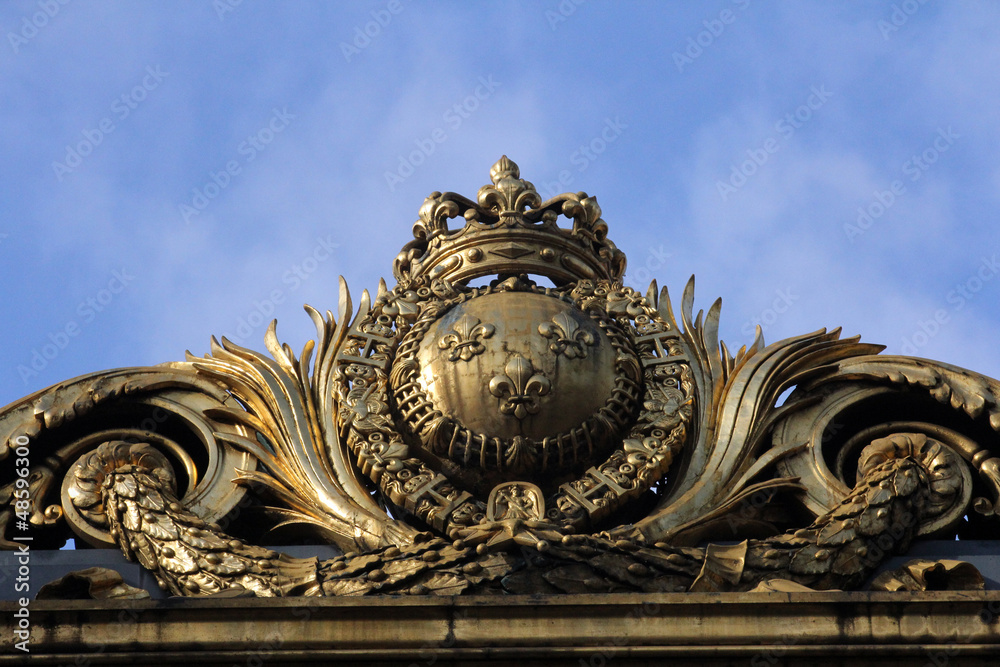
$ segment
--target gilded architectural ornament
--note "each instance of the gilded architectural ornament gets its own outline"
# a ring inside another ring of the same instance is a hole
[[[584,330],[566,312],[560,312],[552,317],[551,321],[543,323],[538,326],[538,332],[546,338],[553,339],[548,348],[555,354],[562,354],[570,359],[578,357],[583,358],[587,356],[587,346],[595,345],[595,337],[591,332]]]
[[[668,292],[653,283],[644,293],[624,284],[625,256],[612,243],[597,200],[580,192],[543,200],[513,162],[503,156],[474,200],[447,191],[430,194],[394,267],[395,284],[354,300],[342,279],[336,312],[306,309],[318,332],[299,355],[278,340],[274,322],[265,334],[267,355],[213,338],[210,354],[160,366],[114,370],[69,380],[19,400],[0,411],[1,545],[9,549],[13,522],[30,522],[35,548],[60,546],[70,536],[96,547],[118,549],[154,574],[161,587],[177,595],[344,596],[386,593],[417,595],[859,589],[886,560],[923,537],[994,539],[1000,498],[1000,382],[947,364],[880,354],[882,347],[822,330],[765,346],[760,336],[734,353],[717,339],[721,302],[695,315],[693,278],[675,310]],[[967,563],[915,563],[875,580],[881,591],[982,585]],[[133,594],[97,569],[48,589],[50,595],[88,583],[112,596]],[[330,560],[288,557],[275,544],[334,543],[343,554]],[[16,447],[30,449],[30,475],[15,476]]]
[[[491,324],[484,324],[478,319],[466,314],[452,326],[453,333],[447,334],[439,340],[438,346],[443,350],[448,350],[448,360],[453,361],[469,361],[472,357],[483,353],[486,349],[481,340],[490,338],[495,332],[495,327]]]
[[[545,376],[536,373],[529,359],[515,353],[506,364],[502,373],[493,377],[489,384],[490,393],[500,399],[499,412],[504,415],[514,415],[518,420],[522,420],[530,414],[535,415],[540,411],[540,397],[548,394],[551,388],[551,383]]]

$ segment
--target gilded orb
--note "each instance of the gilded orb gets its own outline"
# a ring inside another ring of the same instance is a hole
[[[420,381],[435,407],[475,432],[511,439],[518,436],[539,440],[576,427],[603,405],[615,384],[614,349],[594,319],[565,301],[540,294],[505,292],[480,297],[453,307],[432,325],[423,340],[417,357],[421,367]]]

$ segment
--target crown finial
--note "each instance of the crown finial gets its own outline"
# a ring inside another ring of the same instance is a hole
[[[533,184],[520,178],[518,165],[504,155],[493,166],[490,171],[492,184],[481,187],[478,193],[478,202],[480,206],[505,219],[509,225],[517,224],[517,220],[528,207],[536,208],[541,205],[541,199]]]
[[[492,167],[490,172],[491,180],[494,185],[499,186],[501,180],[506,177],[517,179],[520,177],[519,166],[504,154]]]

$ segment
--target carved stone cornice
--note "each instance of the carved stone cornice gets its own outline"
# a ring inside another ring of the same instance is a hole
[[[197,599],[150,601],[41,601],[32,605],[33,632],[32,664],[143,664],[243,664],[254,657],[269,665],[341,661],[352,664],[417,664],[493,661],[531,665],[644,664],[657,660],[713,665],[740,664],[880,665],[889,659],[907,664],[935,664],[934,657],[966,665],[992,665],[1000,648],[1000,592],[932,592],[910,593],[861,592],[795,593],[771,592],[734,594],[662,594],[425,598],[317,599]],[[11,652],[11,604],[0,602],[0,664],[25,660]]]

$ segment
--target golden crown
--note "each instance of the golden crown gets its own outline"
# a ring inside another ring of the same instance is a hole
[[[504,155],[490,170],[492,184],[481,187],[477,194],[478,203],[451,192],[435,192],[425,199],[413,228],[414,239],[403,248],[394,263],[394,275],[399,284],[408,283],[423,277],[448,279],[453,282],[464,282],[483,276],[542,275],[559,285],[583,279],[621,279],[625,271],[626,257],[607,237],[607,227],[596,199],[583,192],[561,194],[543,203],[533,184],[521,178],[518,166]],[[463,216],[467,223],[460,229],[449,229],[447,220]],[[559,227],[556,221],[561,214],[574,222],[571,229]]]

